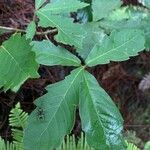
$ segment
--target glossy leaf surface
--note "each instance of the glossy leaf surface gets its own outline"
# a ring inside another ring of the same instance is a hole
[[[82,125],[82,128],[85,133],[88,144],[97,150],[125,150],[125,147],[124,142],[122,137],[123,121],[121,116],[117,108],[109,96],[99,85],[95,78],[89,73],[85,71],[84,72],[83,77],[83,81],[82,86],[80,90],[80,95],[79,108]]]

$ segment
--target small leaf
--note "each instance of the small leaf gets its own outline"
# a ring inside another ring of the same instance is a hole
[[[123,138],[122,139],[123,122],[122,118],[117,108],[108,95],[99,85],[95,78],[91,74],[86,71],[84,71],[83,76],[83,81],[79,97],[80,98],[79,103],[79,110],[82,124],[82,128],[85,133],[87,142],[92,147],[97,150],[125,150],[124,143],[125,145]]]
[[[93,20],[95,21],[99,20],[108,16],[111,12],[112,11],[115,9],[120,7],[122,3],[121,4],[121,0],[93,0],[92,4],[93,14]]]
[[[79,68],[78,68],[71,73],[65,80],[59,82],[51,85],[47,88],[48,93],[38,99],[35,104],[36,104],[37,108],[33,111],[31,115],[29,116],[28,125],[25,131],[24,141],[25,147],[26,150],[51,150],[59,146],[63,140],[63,139],[65,135],[70,133],[74,125],[74,120],[76,107],[78,104],[78,99],[79,101],[78,95],[79,87],[81,79],[81,75],[83,71],[83,67]]]
[[[51,41],[45,40],[41,42],[33,42],[34,48],[33,46],[33,50],[36,54],[36,59],[39,64],[41,64],[51,66],[57,65],[72,66],[80,66],[81,62],[80,61],[76,56],[72,54],[68,51],[65,49],[58,46],[57,47],[50,42]]]
[[[0,66],[1,64],[0,71],[0,87],[3,87],[6,92],[9,88],[10,89],[14,91],[17,91],[22,84],[29,78],[35,78],[39,77],[38,73],[37,72],[39,66],[38,65],[35,61],[35,56],[34,52],[31,51],[32,47],[30,45],[30,41],[26,40],[25,36],[21,36],[20,34],[16,34],[12,36],[11,37],[11,38],[4,42],[0,48]]]
[[[86,64],[89,66],[94,66],[100,64],[106,64],[110,62],[111,61],[121,61],[128,60],[130,57],[138,55],[138,52],[144,50],[145,46],[144,47],[145,41],[145,40],[143,32],[140,30],[136,30],[124,29],[126,30],[118,31],[120,32],[114,31],[110,36],[110,37],[105,38],[101,44],[99,45],[95,45],[94,47],[88,56],[86,60]]]
[[[32,40],[36,32],[36,25],[34,21],[30,22],[30,23],[27,28],[26,31],[26,37],[27,39],[31,39]]]

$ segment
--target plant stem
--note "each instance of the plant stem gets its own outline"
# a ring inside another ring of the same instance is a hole
[[[5,30],[18,32],[22,32],[26,33],[26,30],[15,28],[8,27],[2,26],[0,26],[0,29]],[[51,29],[53,30],[48,30],[44,32],[36,32],[36,35],[45,35],[55,33],[57,32],[57,29]]]

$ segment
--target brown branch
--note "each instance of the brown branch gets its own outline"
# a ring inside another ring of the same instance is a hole
[[[2,26],[0,26],[0,29],[8,31],[22,32],[26,33],[26,30],[15,28],[8,27]],[[49,30],[42,32],[36,32],[36,35],[45,35],[55,33],[57,32],[57,29],[51,29],[53,30]]]

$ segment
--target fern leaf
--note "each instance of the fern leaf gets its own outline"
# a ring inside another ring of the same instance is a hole
[[[17,104],[16,104],[15,108],[12,109],[9,116],[9,123],[11,127],[12,125],[12,135],[14,142],[13,140],[13,145],[15,145],[16,149],[17,150],[22,150],[24,149],[23,142],[23,131],[25,127],[27,122],[28,114],[23,111],[20,106],[20,103],[19,103]]]
[[[13,141],[11,144],[9,141],[5,142],[4,141],[0,136],[0,150],[24,150],[23,141],[23,130],[27,121],[27,119],[28,115],[24,112],[23,111],[20,107],[20,103],[19,103],[15,106],[16,107],[12,109],[9,116],[10,125],[12,126],[12,133]],[[20,129],[21,128],[23,129]]]
[[[9,141],[5,142],[0,136],[0,150],[17,150],[15,145],[12,143],[7,142]]]
[[[28,114],[23,111],[20,107],[20,103],[18,103],[15,107],[15,108],[11,110],[9,117],[9,122],[11,126],[16,127],[22,127],[23,130],[25,126],[27,121],[28,115]]]
[[[4,42],[0,48],[0,66],[1,64],[0,71],[0,88],[3,87],[5,91],[6,90],[11,89],[14,91],[17,91],[18,89],[24,82],[26,80],[29,78],[34,78],[38,77],[37,68],[38,70],[38,65],[35,61],[35,56],[34,52],[31,51],[32,47],[30,46],[30,42],[27,40],[26,40],[25,36],[21,36],[20,34],[14,34],[16,35],[12,35],[11,38]]]
[[[0,148],[3,150],[5,150],[5,144],[4,140],[0,137]]]
[[[65,139],[63,141],[62,145],[58,148],[55,150],[95,150],[92,148],[90,148],[86,141],[85,137],[83,133],[81,133],[81,136],[78,140],[77,142],[74,135],[71,136],[67,135]]]
[[[138,147],[131,143],[128,143],[127,141],[127,150],[140,150]]]

